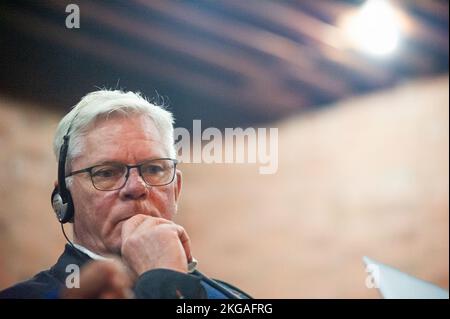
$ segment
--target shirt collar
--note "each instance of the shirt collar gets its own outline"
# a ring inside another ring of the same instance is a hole
[[[109,260],[109,258],[107,258],[95,253],[84,247],[78,244],[74,243],[73,242],[73,246],[80,251],[87,255],[94,260]]]

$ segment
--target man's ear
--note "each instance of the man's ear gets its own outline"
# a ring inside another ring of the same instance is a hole
[[[181,171],[177,169],[174,183],[174,190],[175,202],[178,203],[179,197],[181,192],[182,184],[182,173]]]
[[[54,187],[57,188],[58,186],[58,182],[56,179],[54,182]]]

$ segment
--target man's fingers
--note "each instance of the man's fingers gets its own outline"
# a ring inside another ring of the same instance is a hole
[[[172,222],[165,224],[161,223],[159,227],[166,227],[172,231],[175,231],[181,244],[182,244],[186,256],[187,262],[187,263],[191,262],[193,258],[192,255],[190,245],[191,242],[189,237],[185,229],[181,226]]]
[[[135,215],[128,219],[123,223],[121,231],[122,239],[128,237],[128,235],[135,231],[136,228],[146,219],[146,215],[137,214],[139,215]]]
[[[146,270],[156,268],[168,268],[181,271],[185,271],[189,262],[192,261],[192,257],[190,245],[190,239],[187,233],[182,226],[178,225],[171,221],[163,218],[154,217],[146,215],[136,215],[125,221],[122,227],[122,254],[130,267],[134,271],[139,274]]]
[[[126,238],[137,229],[137,228],[145,223],[145,227],[149,227],[154,226],[161,224],[172,224],[173,222],[169,220],[167,220],[163,218],[154,217],[146,215],[140,214],[138,214],[131,217],[125,221],[122,227],[122,238]]]
[[[191,262],[193,257],[192,256],[190,245],[190,239],[186,231],[182,226],[178,225],[176,225],[178,236],[185,251],[188,263]]]

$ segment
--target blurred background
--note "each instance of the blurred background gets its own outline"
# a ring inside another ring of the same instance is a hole
[[[57,166],[50,146],[58,120],[87,93],[101,87],[138,91],[167,106],[176,116],[176,126],[191,129],[193,119],[202,119],[202,127],[275,127],[279,129],[279,159],[277,174],[259,175],[258,164],[182,164],[184,187],[177,221],[188,229],[201,270],[210,276],[228,281],[258,298],[379,298],[377,291],[365,287],[366,273],[361,258],[366,255],[447,289],[449,284],[449,150],[448,1],[429,0],[365,1],[290,0],[284,1],[246,0],[145,1],[61,1],[1,1],[0,9],[0,290],[54,264],[65,243],[50,205],[50,196]],[[80,15],[80,28],[66,28],[68,3],[77,3]]]

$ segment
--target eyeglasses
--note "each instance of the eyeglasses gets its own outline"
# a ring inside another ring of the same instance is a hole
[[[174,179],[178,160],[169,158],[161,158],[147,161],[134,165],[128,165],[116,162],[99,165],[71,172],[65,177],[68,177],[85,172],[89,173],[93,185],[97,190],[106,191],[118,190],[125,186],[126,183],[130,174],[130,169],[137,168],[139,174],[146,184],[150,186],[162,186],[170,184]]]

